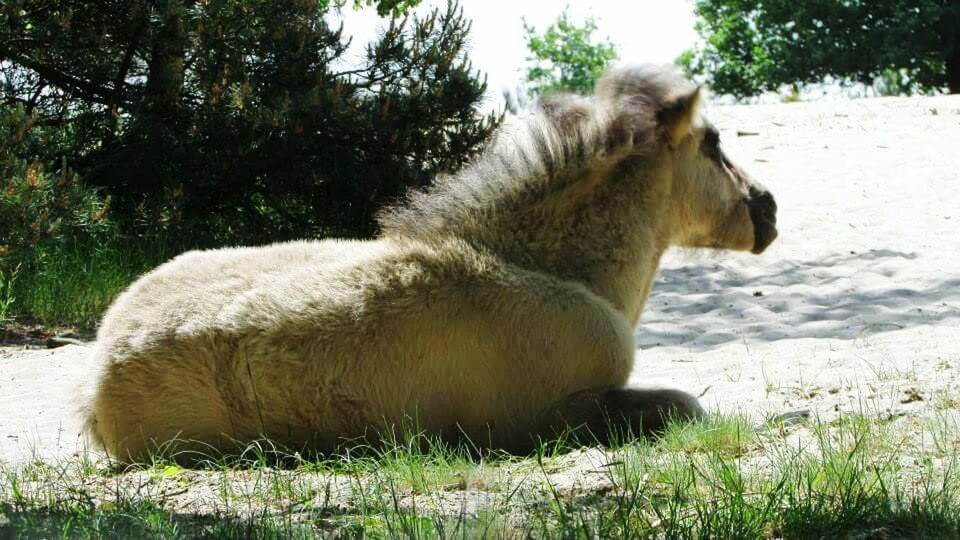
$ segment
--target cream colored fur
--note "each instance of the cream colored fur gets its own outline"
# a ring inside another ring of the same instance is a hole
[[[91,434],[119,459],[140,459],[154,445],[177,438],[225,449],[263,437],[293,447],[327,451],[352,438],[377,436],[385,426],[410,424],[442,436],[466,435],[477,445],[521,450],[535,438],[555,435],[563,422],[597,424],[596,403],[652,423],[653,413],[700,414],[696,399],[679,392],[616,391],[626,383],[635,353],[633,333],[662,254],[671,244],[751,249],[754,228],[742,202],[747,189],[698,150],[704,124],[697,110],[697,90],[670,68],[639,67],[609,72],[593,99],[559,98],[545,102],[536,116],[502,131],[491,148],[473,165],[383,214],[381,237],[370,241],[326,240],[185,253],[144,276],[117,299],[102,321],[94,354],[97,373],[84,409]]]

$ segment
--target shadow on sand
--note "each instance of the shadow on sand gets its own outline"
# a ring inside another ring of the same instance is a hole
[[[911,267],[918,254],[884,250],[873,250],[807,261],[787,260],[770,266],[767,272],[746,276],[715,262],[662,269],[651,295],[637,331],[638,347],[682,346],[696,350],[704,350],[730,342],[763,342],[802,338],[855,339],[871,335],[960,318],[960,276],[949,276],[933,281],[918,279],[911,274]]]

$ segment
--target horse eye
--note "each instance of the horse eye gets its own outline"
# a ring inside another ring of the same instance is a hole
[[[715,149],[719,147],[720,140],[718,131],[714,129],[710,129],[705,133],[703,141],[706,146],[711,149]]]

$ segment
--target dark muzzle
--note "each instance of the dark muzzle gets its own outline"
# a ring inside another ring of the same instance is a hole
[[[748,203],[750,216],[754,226],[754,245],[751,252],[755,254],[761,254],[777,237],[776,220],[777,205],[771,193],[764,188],[757,186],[751,186],[749,190],[750,197]]]

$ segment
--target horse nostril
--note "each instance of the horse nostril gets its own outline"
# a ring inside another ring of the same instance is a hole
[[[777,211],[777,206],[775,200],[770,192],[764,189],[751,186],[749,190],[749,205],[755,209],[761,215],[769,219],[774,219]]]

